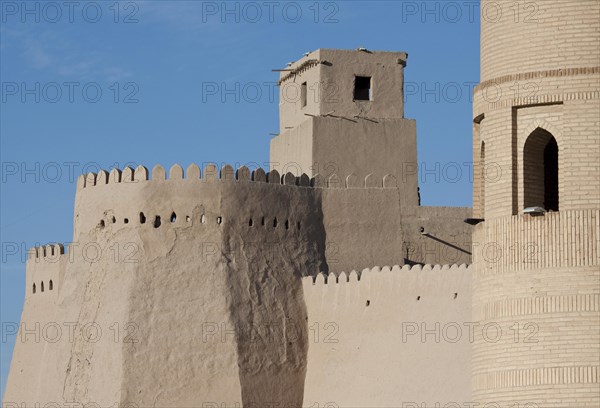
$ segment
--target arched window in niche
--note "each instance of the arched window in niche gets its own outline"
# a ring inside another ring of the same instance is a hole
[[[556,140],[550,132],[540,128],[538,128],[530,134],[525,143],[523,154],[523,187],[524,208],[536,206],[542,207],[548,211],[559,211],[558,170],[558,146]]]
[[[53,290],[53,282],[51,279],[49,282],[49,290]]]
[[[34,282],[32,289],[32,293],[35,294],[36,292],[36,285]]]
[[[42,281],[40,285],[41,292],[44,292],[44,282]]]

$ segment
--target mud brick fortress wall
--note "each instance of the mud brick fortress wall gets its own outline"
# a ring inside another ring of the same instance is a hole
[[[600,285],[600,69],[600,7],[597,1],[521,2],[519,19],[505,6],[499,19],[490,13],[503,3],[484,0],[481,33],[481,82],[475,90],[473,113],[474,209],[420,206],[414,166],[417,162],[415,121],[404,118],[403,87],[407,53],[318,49],[289,65],[281,74],[280,134],[271,141],[271,170],[210,166],[111,169],[79,177],[76,189],[72,244],[32,248],[26,264],[26,297],[3,404],[92,403],[107,407],[132,403],[140,407],[256,406],[385,407],[485,403],[503,407],[598,407],[599,397]],[[301,98],[288,101],[285,92],[295,87]]]
[[[192,164],[185,171],[177,164],[167,172],[163,167],[111,170],[79,177],[74,216],[74,243],[69,246],[52,245],[33,249],[27,263],[27,292],[19,337],[27,339],[16,346],[13,371],[4,401],[93,401],[101,404],[133,402],[142,406],[158,401],[166,406],[193,406],[199,402],[219,401],[264,403],[275,400],[293,404],[305,399],[304,386],[309,362],[321,360],[319,337],[315,342],[310,324],[333,323],[343,329],[344,364],[330,368],[346,371],[352,340],[367,336],[371,328],[362,332],[361,326],[344,326],[339,318],[312,308],[308,295],[331,289],[334,279],[341,285],[353,265],[395,265],[403,262],[405,254],[420,256],[418,252],[404,251],[405,239],[395,176],[387,175],[383,179],[346,177],[342,184],[338,175],[311,177],[241,168],[206,166],[203,170]],[[415,287],[404,294],[375,290],[368,296],[376,310],[400,296],[412,305],[420,295],[437,304],[437,294],[428,296],[431,290],[443,292],[444,299],[462,312],[460,317],[468,322],[470,306],[463,265],[459,279],[455,280],[457,267],[436,267],[432,273],[419,274],[420,268],[373,273],[372,282],[382,279],[380,287],[402,286],[404,281]],[[424,207],[419,217],[432,235],[450,239],[434,227],[450,214],[466,217],[470,210],[449,208],[431,209]],[[258,342],[246,336],[248,327],[288,327],[272,341]],[[43,341],[53,335],[53,325],[57,323],[65,334],[69,324],[78,327],[72,339],[65,335],[55,342]],[[422,256],[450,256],[469,261],[466,251],[430,251]],[[328,384],[311,389],[311,398],[329,402]],[[40,342],[22,331],[38,324],[46,331]],[[428,309],[422,301],[419,305],[433,323],[443,317],[436,314],[447,308]],[[395,381],[382,384],[388,402],[397,397]],[[114,341],[118,328],[136,342]],[[400,341],[399,332],[380,338],[385,344]],[[464,387],[449,387],[451,397],[466,393]],[[347,309],[365,306],[361,294]],[[384,333],[390,323],[383,318],[376,326]],[[92,342],[83,335],[96,335],[95,327],[104,334]],[[462,382],[468,382],[468,367],[462,367]],[[439,354],[441,364],[456,353]],[[320,287],[325,272],[330,286]],[[425,351],[418,340],[411,348]],[[349,289],[358,277],[350,273]],[[455,292],[462,293],[459,302],[452,297]],[[365,272],[364,289],[370,280]],[[304,282],[316,283],[309,290]],[[374,342],[370,353],[379,348]],[[218,334],[209,331],[218,326]]]

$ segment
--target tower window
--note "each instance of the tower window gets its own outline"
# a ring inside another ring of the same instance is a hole
[[[527,138],[524,148],[523,155],[523,161],[524,207],[540,206],[547,210],[558,211],[559,208],[558,157],[559,152],[557,143],[554,137],[544,129],[538,128]]]
[[[354,100],[371,100],[371,77],[361,76],[356,76],[354,86]]]
[[[301,85],[301,107],[304,108],[307,104],[307,82],[303,82]]]

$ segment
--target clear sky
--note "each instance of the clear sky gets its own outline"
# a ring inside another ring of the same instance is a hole
[[[0,283],[2,333],[0,368],[3,393],[16,336],[9,334],[10,327],[20,320],[25,288],[24,250],[39,243],[71,242],[75,178],[84,171],[143,163],[148,169],[158,163],[168,168],[176,162],[185,167],[191,163],[264,163],[268,167],[269,134],[278,133],[278,101],[272,89],[279,75],[273,71],[317,48],[368,49],[408,52],[405,117],[416,119],[422,205],[471,206],[471,159],[472,88],[479,79],[479,9],[476,1],[308,1],[286,2],[138,1],[54,2],[2,0],[1,7],[0,69],[2,89],[0,125],[1,141],[1,231],[2,255]]]

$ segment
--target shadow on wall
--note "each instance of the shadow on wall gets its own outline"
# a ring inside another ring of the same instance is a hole
[[[268,203],[270,213],[286,213],[308,221],[302,224],[301,235],[296,239],[285,232],[288,227],[284,220],[268,219],[268,225],[263,225],[262,221],[255,222],[226,224],[223,235],[225,252],[222,262],[226,264],[228,286],[231,292],[230,314],[234,324],[243,406],[266,406],[273,401],[279,401],[284,406],[302,406],[308,358],[308,317],[301,278],[329,270],[325,254],[326,240],[323,218],[321,193],[312,189],[291,189],[284,193],[271,190],[262,192],[267,196],[261,201]],[[254,234],[261,234],[266,227],[274,233],[263,237],[264,241],[254,240]],[[223,205],[235,210],[237,200],[223,198]],[[227,248],[238,248],[228,253]],[[251,242],[261,242],[258,246]]]

